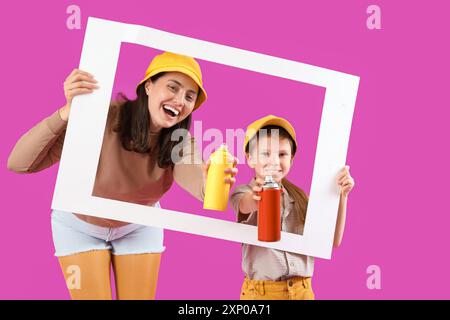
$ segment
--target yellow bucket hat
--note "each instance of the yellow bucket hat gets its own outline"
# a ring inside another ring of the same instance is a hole
[[[292,138],[294,142],[296,151],[298,145],[295,131],[291,124],[283,118],[272,115],[267,116],[262,118],[255,121],[248,126],[246,132],[244,144],[244,154],[248,143],[257,133],[260,129],[266,126],[273,125],[278,126],[285,129]]]
[[[208,98],[202,82],[202,75],[200,67],[196,60],[188,56],[167,52],[163,53],[155,56],[147,68],[144,79],[140,81],[136,89],[143,83],[155,75],[162,72],[180,72],[188,76],[198,85],[200,90],[194,107],[194,111]]]

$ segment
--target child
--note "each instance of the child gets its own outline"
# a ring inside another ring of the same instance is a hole
[[[258,201],[262,198],[257,194],[261,191],[265,175],[271,175],[277,183],[281,184],[282,189],[281,210],[281,225],[283,231],[292,233],[303,234],[303,230],[308,200],[308,196],[300,189],[286,179],[298,147],[295,132],[289,122],[284,119],[270,115],[254,122],[248,126],[244,146],[246,157],[250,167],[255,170],[255,177],[246,185],[237,186],[230,199],[231,205],[238,215],[238,222],[257,226]],[[243,254],[242,268],[246,276],[242,286],[241,295],[241,300],[314,300],[314,295],[311,285],[314,263],[313,257],[254,245],[243,244],[242,248]],[[345,222],[347,197],[354,185],[354,181],[349,172],[349,167],[345,166],[339,173],[337,181],[340,186],[340,201],[334,241],[334,247],[338,247],[341,242]]]

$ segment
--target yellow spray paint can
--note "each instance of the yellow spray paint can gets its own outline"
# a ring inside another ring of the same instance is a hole
[[[228,151],[226,144],[222,144],[210,157],[210,164],[207,175],[205,195],[203,208],[213,210],[224,211],[227,209],[228,197],[229,197],[230,185],[224,181],[226,177],[231,177],[231,174],[225,174],[225,169],[234,167],[233,166],[232,158],[227,157]]]

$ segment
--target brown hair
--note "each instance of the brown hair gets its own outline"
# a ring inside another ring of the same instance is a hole
[[[307,207],[308,203],[308,197],[304,191],[295,185],[285,178],[283,178],[281,182],[283,186],[294,201],[294,210],[296,214],[298,214],[300,220],[303,225],[305,223]],[[246,146],[245,151],[247,154],[250,153],[249,147],[250,145],[255,146],[254,140],[259,138],[261,130],[265,129],[267,136],[270,136],[272,130],[279,130],[279,137],[286,138],[289,140],[291,146],[292,154],[293,158],[297,150],[294,142],[292,138],[288,132],[283,128],[279,126],[273,125],[269,125],[261,128],[255,135],[249,142]],[[244,220],[238,214],[238,221]]]
[[[151,116],[148,109],[148,97],[145,91],[145,81],[137,89],[137,97],[134,101],[129,99],[122,93],[118,94],[119,113],[117,121],[113,130],[118,133],[122,145],[126,150],[141,153],[153,153],[149,146],[152,138],[149,134],[150,132],[150,122]],[[158,137],[157,146],[159,147],[158,162],[159,167],[166,168],[174,165],[173,161],[171,157],[172,149],[178,144],[180,140],[176,141],[171,141],[172,133],[177,129],[185,129],[179,139],[186,140],[187,131],[190,129],[192,116],[190,115],[179,123],[169,128],[163,128]],[[162,72],[150,78],[151,82],[156,82],[158,78],[165,74]]]

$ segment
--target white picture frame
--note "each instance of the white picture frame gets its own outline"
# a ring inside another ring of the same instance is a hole
[[[94,73],[101,87],[93,93],[76,97],[73,101],[51,207],[57,210],[80,213],[132,223],[161,227],[172,230],[288,251],[326,259],[331,258],[333,240],[339,200],[339,189],[336,181],[337,173],[345,164],[349,137],[360,77],[303,63],[271,56],[174,34],[143,26],[122,23],[90,17],[88,20],[79,68]],[[203,60],[323,87],[326,89],[315,158],[307,216],[303,235],[282,232],[281,240],[277,242],[261,242],[257,240],[257,227],[193,214],[135,204],[92,196],[93,189],[117,64],[122,43],[130,43],[186,55]]]

